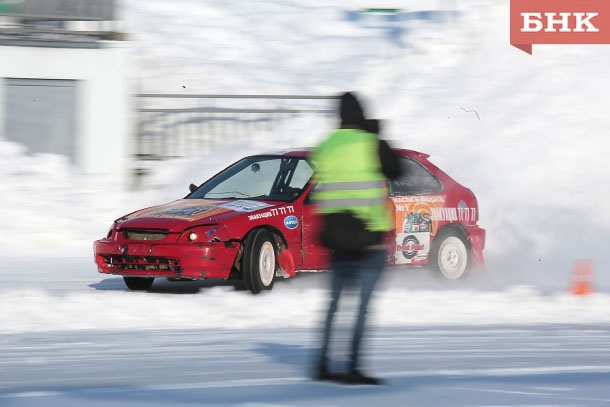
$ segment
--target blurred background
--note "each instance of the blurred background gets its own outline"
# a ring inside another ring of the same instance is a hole
[[[531,284],[549,293],[568,286],[574,258],[594,259],[598,289],[610,290],[605,249],[610,219],[606,206],[609,199],[606,130],[609,126],[606,63],[610,51],[606,45],[535,46],[533,57],[509,46],[508,0],[449,1],[390,1],[379,9],[365,1],[327,2],[272,1],[242,2],[91,0],[56,1],[2,0],[0,4],[0,219],[4,232],[0,237],[0,252],[9,256],[23,251],[33,258],[46,252],[82,255],[116,217],[136,209],[182,197],[189,182],[198,183],[246,153],[290,147],[313,146],[335,123],[334,96],[348,90],[360,92],[371,115],[384,120],[384,135],[397,146],[428,152],[433,162],[474,191],[479,200],[482,226],[488,230],[486,253],[489,268],[484,283],[497,288],[512,284]]]
[[[333,405],[344,396],[331,390],[283,388],[287,378],[300,386],[309,352],[316,344],[313,330],[327,304],[326,276],[308,273],[276,284],[271,294],[254,297],[222,282],[158,283],[151,293],[127,292],[122,279],[96,273],[91,242],[104,236],[113,220],[132,211],[184,197],[190,183],[200,183],[246,154],[315,145],[337,124],[335,98],[341,92],[358,91],[370,116],[383,120],[382,134],[392,145],[429,153],[431,161],[478,196],[481,226],[487,230],[486,271],[458,281],[443,280],[426,268],[401,269],[385,275],[372,322],[387,329],[378,338],[377,369],[411,392],[414,381],[426,388],[411,405],[438,405],[438,391],[454,405],[501,405],[490,390],[491,399],[454,397],[456,377],[508,388],[513,397],[542,374],[538,390],[559,394],[543,405],[569,403],[555,373],[574,389],[603,374],[596,400],[585,386],[579,406],[607,402],[607,325],[610,321],[610,261],[606,255],[610,233],[609,178],[610,45],[534,45],[532,56],[509,45],[509,0],[309,0],[208,1],[204,0],[0,0],[0,311],[1,344],[0,405],[23,406],[53,399],[58,406],[93,405],[91,400],[155,402],[194,402],[170,386],[195,383],[188,391],[200,401],[203,393],[218,405],[252,405],[251,384],[224,385],[238,377],[264,386],[255,393],[270,403],[309,400],[301,405]],[[590,296],[570,295],[576,259],[593,260]],[[54,399],[54,393],[31,393],[19,400],[4,392],[75,389],[74,398]],[[380,395],[398,406],[405,400],[395,386]],[[114,397],[121,387],[147,385],[147,391]],[[349,396],[350,405],[373,405],[363,392]],[[102,387],[83,402],[78,388]],[[535,405],[531,398],[511,405]]]

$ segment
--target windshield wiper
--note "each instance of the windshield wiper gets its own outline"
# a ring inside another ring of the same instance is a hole
[[[231,194],[237,194],[241,195],[246,198],[250,198],[250,196],[246,194],[242,193],[238,191],[228,191],[224,192],[209,192],[205,195],[207,196],[212,195]],[[240,197],[220,197],[218,198],[225,199],[237,199]]]
[[[267,195],[257,195],[259,196],[254,196],[249,198],[249,199],[256,200],[269,200],[269,196]]]

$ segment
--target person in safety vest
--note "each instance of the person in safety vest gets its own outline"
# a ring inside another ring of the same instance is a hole
[[[333,131],[316,149],[313,160],[316,164],[315,177],[317,184],[313,191],[316,210],[322,217],[322,226],[319,238],[322,245],[332,250],[331,261],[331,298],[323,329],[322,343],[313,379],[339,381],[349,384],[381,384],[382,380],[363,374],[360,364],[360,352],[369,301],[385,265],[387,249],[385,243],[387,234],[394,229],[393,213],[388,205],[386,185],[388,178],[394,179],[400,176],[400,164],[398,156],[386,143],[378,138],[379,122],[366,119],[362,106],[354,94],[349,92],[341,95],[339,109],[341,123],[340,128]],[[330,370],[328,355],[334,316],[344,287],[359,291],[359,305],[351,339],[348,365],[346,373],[337,373]]]

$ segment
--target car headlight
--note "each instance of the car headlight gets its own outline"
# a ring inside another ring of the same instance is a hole
[[[208,243],[221,240],[221,237],[219,235],[220,228],[216,225],[207,225],[205,226],[194,227],[184,231],[180,236],[179,240],[183,242],[196,243]]]

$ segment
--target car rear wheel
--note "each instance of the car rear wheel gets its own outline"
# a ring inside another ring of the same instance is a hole
[[[456,233],[449,233],[437,237],[432,255],[432,265],[441,272],[444,277],[452,280],[461,278],[468,270],[470,259],[470,254],[464,238]]]
[[[126,285],[130,290],[139,291],[145,291],[149,290],[152,286],[154,281],[154,277],[130,277],[124,276],[123,278]]]
[[[243,276],[246,287],[255,295],[263,290],[271,290],[273,286],[276,272],[276,251],[273,236],[267,230],[259,229],[252,232],[248,238],[244,247],[243,264]]]

